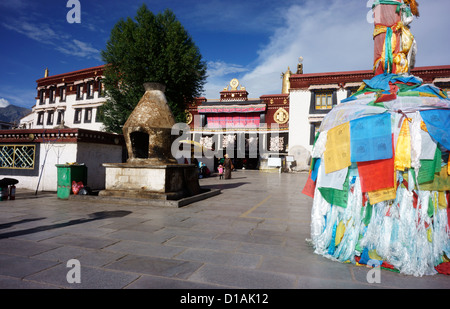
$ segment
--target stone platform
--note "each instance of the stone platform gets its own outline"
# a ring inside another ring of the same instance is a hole
[[[198,180],[198,171],[196,165],[178,164],[167,164],[161,165],[142,163],[107,163],[102,165],[106,168],[105,189],[99,192],[99,197],[104,199],[109,198],[110,201],[120,201],[120,199],[132,200],[135,202],[154,205],[178,207],[186,205],[192,201],[196,201],[214,195],[219,194],[221,190],[208,190],[200,188]]]

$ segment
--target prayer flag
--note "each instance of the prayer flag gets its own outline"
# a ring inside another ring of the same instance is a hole
[[[396,170],[404,171],[406,167],[407,168],[411,168],[411,141],[409,125],[409,121],[405,118],[402,125],[397,141],[397,146],[395,150],[395,161],[394,165]]]
[[[388,159],[393,157],[392,145],[391,118],[390,114],[386,113],[378,115],[365,117],[350,121],[351,151],[351,162],[363,162],[377,160]]]
[[[394,179],[395,175],[394,164],[394,158],[390,159],[380,160],[365,162],[357,162],[359,175],[360,175],[361,187],[362,192],[366,192],[375,191],[382,189],[390,188],[394,187],[395,183]]]
[[[432,138],[438,142],[444,147],[448,150],[450,150],[450,110],[438,109],[436,110],[425,110],[420,112],[420,113],[428,131]]]
[[[349,121],[345,123],[328,130],[327,137],[326,148],[324,153],[325,167],[325,172],[328,173],[339,170],[343,169],[351,165],[350,156],[350,128]]]

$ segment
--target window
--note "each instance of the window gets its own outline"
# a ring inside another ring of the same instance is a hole
[[[310,114],[325,114],[329,112],[332,108],[333,106],[337,104],[337,98],[336,93],[335,91],[330,89],[331,90],[319,90],[311,92]]]
[[[98,97],[103,97],[105,96],[105,92],[104,85],[101,79],[100,81],[99,79],[98,84]]]
[[[81,123],[82,109],[75,109],[74,123]]]
[[[331,109],[333,104],[332,92],[317,92],[315,96],[315,109],[318,110],[324,110]]]
[[[315,123],[310,123],[310,145],[314,145],[316,135],[318,132],[320,128],[321,123],[319,122],[313,122]]]
[[[63,123],[64,121],[64,110],[58,110],[58,113],[56,125],[57,123],[58,125]]]
[[[49,91],[49,103],[55,103],[56,97],[56,91],[55,87],[51,87]]]
[[[37,121],[37,125],[43,125],[44,123],[44,112],[39,112],[38,115]]]
[[[59,88],[60,100],[60,102],[65,102],[66,100],[66,86],[63,86]]]
[[[76,100],[82,100],[83,98],[83,85],[79,84],[78,86],[77,84],[76,93]]]
[[[43,89],[42,88],[39,92],[39,104],[41,105],[45,104],[45,90]]]
[[[87,99],[92,99],[94,95],[94,86],[93,82],[88,82],[87,85]]]
[[[35,164],[36,145],[0,145],[0,169],[34,169]]]
[[[84,118],[84,122],[87,123],[91,123],[92,119],[92,108],[86,108],[85,111]]]
[[[53,125],[54,119],[54,111],[48,111],[47,118],[47,125]]]

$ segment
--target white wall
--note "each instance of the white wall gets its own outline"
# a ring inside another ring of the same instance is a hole
[[[312,147],[310,144],[310,124],[308,120],[311,96],[310,91],[304,90],[291,90],[290,94],[289,107],[289,150],[293,150],[295,146],[301,146],[305,148],[310,152],[312,151]]]
[[[94,190],[103,189],[105,185],[105,168],[101,165],[104,163],[122,163],[122,146],[118,145],[109,145],[90,143],[56,143],[52,145],[40,144],[40,153],[39,172],[38,176],[5,176],[5,177],[17,179],[19,182],[17,185],[17,190],[23,189],[36,190],[38,185],[40,174],[41,176],[38,191],[57,191],[57,169],[56,164],[75,163],[83,163],[87,166],[88,172],[87,178],[89,187]]]
[[[52,145],[47,145],[41,142],[39,157],[40,162],[38,162],[39,174],[38,176],[17,176],[13,175],[4,177],[7,177],[16,179],[20,182],[17,185],[17,190],[23,188],[32,190],[36,190],[39,183],[39,187],[39,191],[57,191],[57,171],[56,164],[63,164],[67,162],[76,162],[77,147],[75,143],[70,144],[66,143],[64,144],[60,143]],[[40,184],[39,181],[39,175],[41,175]]]

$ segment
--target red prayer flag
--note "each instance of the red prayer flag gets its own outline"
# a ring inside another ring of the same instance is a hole
[[[390,159],[378,160],[357,163],[361,184],[362,192],[369,192],[394,187],[394,157]]]
[[[311,178],[311,172],[310,170],[307,181],[302,191],[302,193],[306,195],[312,197],[310,198],[314,198],[314,193],[316,184]]]

